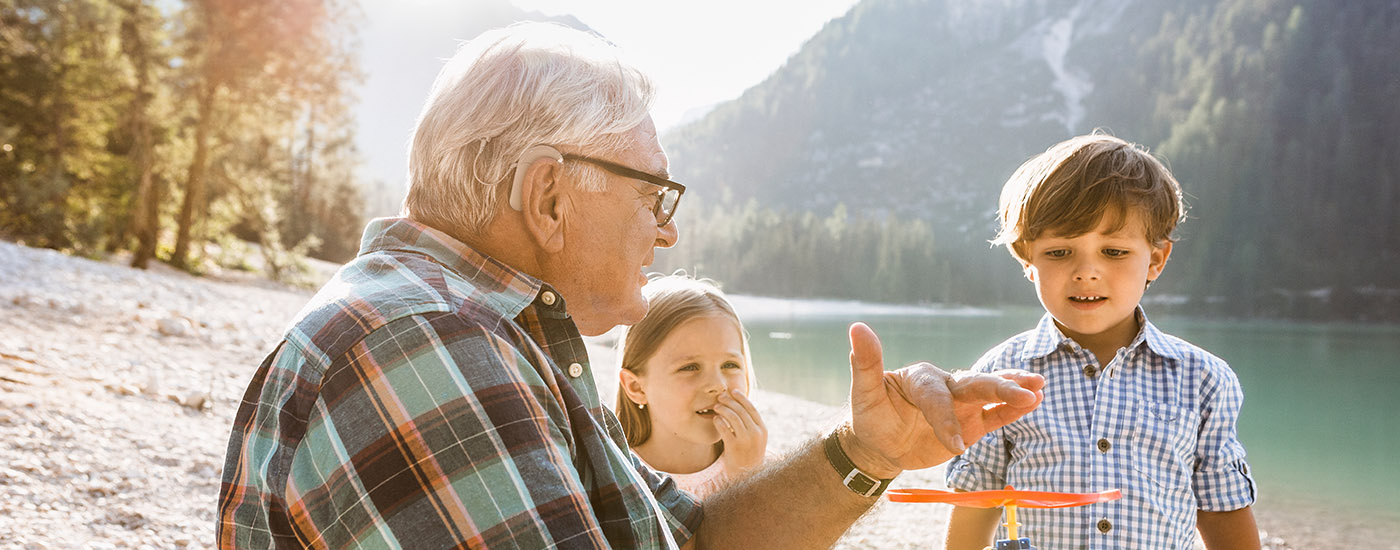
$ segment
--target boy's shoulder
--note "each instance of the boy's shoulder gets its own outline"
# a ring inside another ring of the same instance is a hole
[[[1145,338],[1147,346],[1155,353],[1168,359],[1187,364],[1216,365],[1228,368],[1228,364],[1221,358],[1200,346],[1175,335],[1162,331],[1149,322],[1145,326]]]
[[[1147,347],[1154,353],[1173,363],[1176,368],[1198,372],[1201,377],[1220,380],[1228,383],[1238,385],[1237,377],[1228,362],[1211,352],[1180,337],[1161,331],[1148,322],[1145,336]]]
[[[1012,336],[990,348],[974,363],[973,370],[986,371],[1008,368],[1013,368],[1014,364],[1019,364],[1025,360],[1028,347],[1038,339],[1037,329],[1031,329]]]

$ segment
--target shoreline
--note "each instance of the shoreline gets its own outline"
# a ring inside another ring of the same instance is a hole
[[[0,440],[0,549],[188,549],[213,547],[215,501],[232,418],[253,371],[313,292],[269,283],[246,272],[199,278],[156,264],[147,272],[119,265],[120,257],[103,263],[0,241]],[[1255,508],[1261,529],[1287,540],[1264,546],[1273,549],[1383,548],[1390,530],[1336,511],[1267,502]],[[943,506],[880,503],[835,546],[841,550],[941,548],[947,513]],[[759,388],[752,396],[770,431],[770,449],[780,454],[816,437],[842,420],[844,410]],[[586,339],[599,391],[608,406],[616,389],[616,360],[606,337]],[[900,475],[894,487],[943,487],[940,467]]]

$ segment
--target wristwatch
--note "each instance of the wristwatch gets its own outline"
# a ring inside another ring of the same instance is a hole
[[[857,494],[866,497],[879,496],[889,485],[894,478],[883,479],[872,476],[859,469],[846,454],[841,447],[837,435],[838,431],[833,431],[824,438],[823,445],[826,456],[833,467],[843,479],[843,484],[849,489]]]

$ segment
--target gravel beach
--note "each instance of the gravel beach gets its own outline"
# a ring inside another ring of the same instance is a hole
[[[188,549],[213,547],[215,499],[230,426],[236,405],[255,367],[312,293],[271,283],[245,273],[221,273],[198,278],[159,265],[149,271],[133,270],[117,262],[99,262],[0,241],[0,459],[0,549]],[[863,518],[836,547],[846,549],[923,549],[941,547],[947,510],[942,506],[885,503]],[[1380,533],[1367,533],[1359,518],[1351,522],[1321,518],[1310,510],[1255,509],[1270,548],[1400,548]],[[814,437],[840,420],[841,410],[761,389],[753,396],[770,430],[770,446],[781,454]],[[615,379],[614,354],[607,336],[589,342],[601,393],[611,396]],[[894,486],[941,488],[941,468],[902,474]]]

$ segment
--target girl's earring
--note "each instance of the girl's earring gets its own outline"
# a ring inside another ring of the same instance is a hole
[[[639,410],[645,410],[646,406],[646,404],[644,403],[638,405]]]

